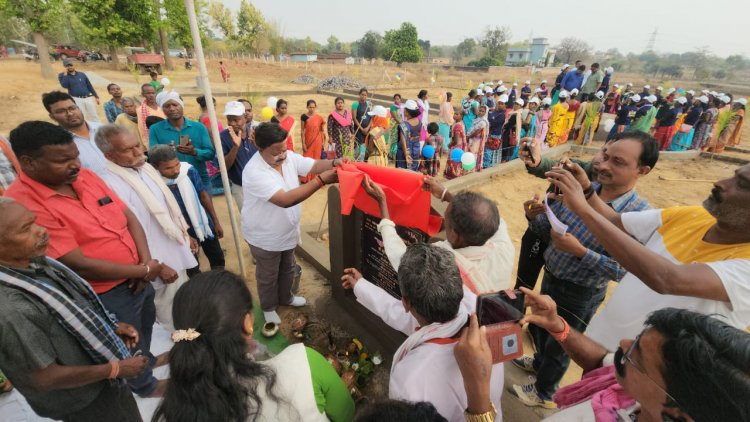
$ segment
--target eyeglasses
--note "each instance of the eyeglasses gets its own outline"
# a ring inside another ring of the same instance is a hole
[[[639,348],[639,343],[643,334],[651,327],[647,326],[635,339],[628,349],[628,350],[622,353],[622,348],[618,348],[622,355],[618,361],[616,358],[616,369],[620,377],[624,378],[625,376],[624,366],[626,362],[630,364],[653,383],[657,388],[665,394],[667,398],[673,402],[677,407],[681,407],[675,398],[672,396],[651,377],[641,365],[640,363],[633,359],[632,354],[635,349]]]
[[[75,112],[79,108],[75,105],[74,105],[67,108],[63,108],[57,109],[54,110],[54,114],[71,114]]]

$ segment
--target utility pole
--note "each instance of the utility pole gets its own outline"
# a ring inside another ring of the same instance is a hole
[[[645,50],[647,52],[653,52],[654,50],[655,43],[657,34],[658,34],[658,28],[655,28],[653,32],[651,34],[648,42],[647,43]]]

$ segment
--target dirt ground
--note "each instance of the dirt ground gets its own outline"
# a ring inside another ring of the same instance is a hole
[[[528,77],[521,69],[506,69],[494,75],[465,72],[436,72],[436,84],[431,84],[432,72],[424,68],[387,68],[372,66],[319,65],[288,67],[230,60],[231,83],[221,83],[216,61],[209,63],[210,77],[217,100],[217,110],[220,114],[226,102],[236,98],[226,96],[227,92],[264,92],[263,96],[242,95],[256,103],[255,112],[258,117],[267,95],[274,95],[275,91],[310,89],[312,85],[297,85],[289,82],[305,72],[320,78],[335,74],[346,74],[378,88],[374,92],[390,93],[400,91],[405,97],[414,96],[422,86],[433,91],[432,100],[437,101],[437,92],[453,89],[456,100],[460,98],[464,91],[484,80],[522,81]],[[675,182],[659,180],[659,176],[668,178],[717,179],[730,176],[737,166],[706,159],[688,161],[660,161],[654,170],[639,182],[638,191],[656,207],[701,203],[710,191],[711,184],[702,182]],[[40,100],[41,93],[60,88],[56,80],[43,80],[39,75],[38,65],[17,60],[2,60],[0,64],[1,73],[12,75],[13,83],[7,85],[0,96],[0,134],[7,136],[10,130],[24,120],[49,120]],[[522,202],[545,190],[547,182],[521,171],[494,177],[491,183],[474,188],[497,202],[517,250],[527,225],[521,206]],[[79,64],[78,69],[90,74],[103,102],[107,100],[106,83],[111,81],[120,84],[126,96],[139,93],[138,85],[149,80],[146,76],[111,70],[102,64]],[[303,271],[300,293],[313,305],[317,299],[330,297],[330,284],[307,263],[300,260]],[[302,204],[302,225],[318,225],[321,221],[323,233],[328,228],[324,210],[327,196],[325,187]],[[213,200],[226,234],[222,243],[227,255],[227,269],[239,271],[238,260],[232,240],[226,200],[219,195]],[[288,97],[290,112],[296,118],[305,111],[305,101],[310,98],[316,99],[320,113],[327,114],[333,107],[333,98],[322,95],[296,95]],[[181,69],[167,74],[176,90],[182,93],[196,93],[195,77],[199,74],[195,68],[191,72]],[[382,395],[387,387],[387,369],[380,368],[367,392],[377,396]],[[247,268],[245,276],[252,291],[256,293],[254,270],[248,247],[243,240],[242,252]],[[192,94],[184,94],[187,117],[198,117],[199,109]],[[533,78],[536,82],[543,78],[553,81],[558,69],[545,69]],[[356,334],[336,331],[334,335],[338,348]],[[313,325],[311,338],[317,345],[325,343],[324,333]],[[562,384],[574,382],[580,375],[580,369],[572,367]],[[311,305],[301,310],[322,326],[331,322],[315,320],[315,308]],[[286,322],[299,312],[281,309],[281,314]],[[742,145],[750,144],[750,130],[744,130]],[[395,81],[395,72],[404,74],[401,81]],[[295,142],[299,150],[299,131],[295,131]],[[207,261],[202,257],[202,268],[207,268]],[[282,331],[288,335],[289,329],[286,323]],[[99,117],[104,120],[104,113],[100,107]],[[54,70],[63,71],[58,62]],[[385,75],[386,70],[391,82]]]

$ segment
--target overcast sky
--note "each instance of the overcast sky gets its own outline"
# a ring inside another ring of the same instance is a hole
[[[251,0],[268,20],[279,22],[284,36],[298,38],[309,37],[323,44],[331,34],[346,42],[358,40],[368,29],[380,32],[399,27],[402,22],[410,21],[417,27],[420,38],[430,40],[432,45],[453,45],[468,37],[477,37],[487,25],[510,26],[514,41],[526,40],[530,35],[549,38],[553,45],[565,37],[583,38],[599,50],[618,48],[622,53],[643,52],[654,29],[658,28],[654,50],[661,52],[687,52],[706,45],[715,55],[743,54],[750,59],[750,0],[544,0],[522,1],[492,0],[449,1],[445,0]],[[241,0],[220,0],[235,12],[238,8]]]

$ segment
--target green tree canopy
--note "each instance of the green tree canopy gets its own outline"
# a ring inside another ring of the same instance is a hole
[[[236,33],[232,12],[222,3],[218,1],[213,1],[208,8],[208,14],[212,21],[214,27],[221,31],[225,38],[230,38],[235,37]]]
[[[499,61],[503,63],[507,52],[512,33],[508,27],[500,27],[496,26],[493,28],[487,28],[480,41],[481,46],[486,48],[486,56]]]
[[[422,60],[423,56],[423,51],[419,44],[419,40],[417,30],[415,26],[408,22],[404,22],[399,29],[386,31],[384,38],[384,44],[382,53],[382,57],[387,60],[391,60],[398,63],[409,62],[418,62]]]
[[[242,46],[252,51],[257,51],[257,46],[260,36],[267,30],[268,26],[262,13],[252,4],[245,0],[241,0],[240,7],[237,16],[237,39]]]
[[[375,58],[379,56],[383,47],[383,37],[378,33],[374,31],[368,31],[357,43],[357,54],[362,57],[370,59]]]

